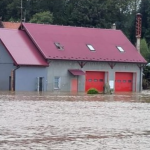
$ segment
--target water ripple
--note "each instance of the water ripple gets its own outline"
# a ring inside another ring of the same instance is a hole
[[[80,94],[65,94],[33,93],[4,93],[0,93],[0,113],[1,117],[0,124],[0,150],[37,150],[109,150],[150,150],[150,114],[149,93],[147,92],[138,94],[130,93],[124,94],[102,95],[103,94],[90,96],[82,93]]]

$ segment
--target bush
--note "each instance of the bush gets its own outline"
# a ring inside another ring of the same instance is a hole
[[[98,94],[99,93],[97,89],[93,88],[92,88],[88,90],[87,94]]]
[[[143,79],[142,85],[143,87],[143,89],[148,89],[149,83],[147,79]]]

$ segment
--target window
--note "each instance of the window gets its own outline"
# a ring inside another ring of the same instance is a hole
[[[61,43],[55,42],[54,43],[57,48],[57,49],[62,50],[65,48],[60,44]]]
[[[103,82],[103,79],[98,80],[101,82]]]
[[[87,80],[90,82],[92,82],[92,79]]]
[[[54,80],[54,89],[60,89],[60,77],[55,77]]]
[[[87,43],[87,47],[91,50],[89,51],[95,51],[94,47],[92,45],[88,44]]]
[[[94,82],[98,82],[98,79],[94,79]]]
[[[117,48],[120,52],[124,52],[124,50],[121,46],[117,46]]]

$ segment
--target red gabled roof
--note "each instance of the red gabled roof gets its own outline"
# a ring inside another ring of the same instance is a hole
[[[55,59],[76,60],[99,61],[122,62],[129,62],[146,63],[146,61],[145,60],[137,50],[120,30],[108,29],[89,28],[79,27],[62,26],[54,25],[33,24],[31,23],[23,23],[22,25],[42,53],[46,59]],[[63,50],[58,50],[55,45],[55,41],[59,43],[63,46]],[[93,46],[95,50],[96,51],[90,51],[88,47],[87,48],[87,44],[89,44]],[[116,47],[116,46],[120,46],[124,49],[123,53],[119,51]]]
[[[34,44],[31,41],[25,32],[20,30],[11,29],[7,29],[1,28],[0,31],[0,39],[3,44],[13,59],[15,61],[16,65],[29,65],[46,66],[48,65],[45,60],[38,51]]]

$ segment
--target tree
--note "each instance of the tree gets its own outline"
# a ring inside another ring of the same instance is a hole
[[[30,20],[31,23],[37,23],[41,24],[42,23],[47,24],[51,23],[49,24],[53,23],[53,14],[51,12],[47,11],[45,12],[36,13],[34,16],[33,14],[33,16]]]
[[[80,26],[91,27],[110,28],[113,23],[116,23],[117,27],[117,29],[122,29],[125,34],[130,36],[130,31],[128,31],[131,27],[133,19],[134,20],[132,16],[132,12],[136,9],[135,6],[135,1],[140,1],[138,0],[127,0],[125,1],[119,0],[75,0],[70,0],[65,4],[67,4],[65,8],[65,12],[63,17],[67,19],[63,19],[66,21],[65,24],[68,25]]]
[[[141,42],[141,53],[143,57],[148,61],[146,62],[150,62],[150,51],[149,51],[147,43],[145,39],[142,39]],[[142,85],[144,89],[147,89],[149,84],[150,78],[150,67],[149,66],[145,66],[147,67],[144,67],[143,72],[144,76],[143,77],[143,84]]]
[[[150,52],[146,41],[143,37],[143,39],[141,39],[141,45],[140,50],[143,57],[148,61],[150,61]]]
[[[11,0],[1,0],[0,3],[0,18],[1,16],[3,20],[5,20],[9,19],[10,16],[7,15],[7,6],[10,2],[11,4]]]
[[[140,12],[142,15],[142,38],[143,36],[146,40],[149,46],[150,44],[150,27],[149,29],[150,25],[150,1],[148,0],[142,0],[140,6]]]

